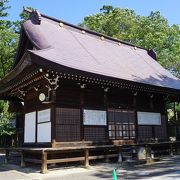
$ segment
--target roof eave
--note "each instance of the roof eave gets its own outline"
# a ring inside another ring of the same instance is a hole
[[[111,79],[113,81],[122,81],[126,83],[130,83],[141,87],[149,87],[158,91],[159,92],[165,92],[176,95],[176,96],[180,96],[180,89],[176,89],[167,87],[153,85],[139,82],[131,81],[123,79],[107,76],[99,74],[97,74],[90,72],[85,71],[76,69],[69,67],[58,64],[42,57],[35,54],[31,51],[30,51],[32,62],[33,63],[45,68],[46,70],[47,68],[47,67],[52,70],[58,72],[63,72],[63,71],[67,73],[71,72],[75,74],[78,73],[76,74],[86,75],[86,74],[90,76],[96,76],[100,77],[104,79]]]
[[[7,86],[6,88],[7,83],[11,81],[16,77],[26,68],[32,64],[30,56],[28,50],[23,56],[17,65],[1,80],[0,81],[1,86],[0,90],[0,94],[4,93],[5,91],[6,93],[7,88],[6,90]]]

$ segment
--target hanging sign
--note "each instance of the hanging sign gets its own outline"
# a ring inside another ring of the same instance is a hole
[[[107,125],[107,120],[106,111],[98,110],[90,110],[84,109],[83,113],[83,117],[84,125]]]
[[[137,112],[138,120],[138,125],[161,125],[161,115],[160,113],[144,112]]]

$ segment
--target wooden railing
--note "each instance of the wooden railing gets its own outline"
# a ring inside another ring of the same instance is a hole
[[[25,166],[27,162],[41,164],[41,171],[42,173],[46,173],[48,169],[48,164],[64,163],[68,162],[83,161],[85,167],[89,166],[89,161],[95,159],[107,159],[114,158],[118,159],[119,155],[127,154],[130,150],[134,149],[138,149],[140,147],[144,147],[151,150],[155,156],[162,155],[166,152],[165,154],[169,154],[173,155],[175,152],[179,152],[180,148],[180,142],[164,142],[160,143],[152,143],[144,144],[122,145],[110,145],[88,146],[82,146],[51,148],[3,148],[6,152],[6,160],[8,163],[9,152],[14,151],[19,152],[21,156],[21,166],[23,167]]]

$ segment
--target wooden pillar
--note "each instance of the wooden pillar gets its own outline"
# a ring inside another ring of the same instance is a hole
[[[164,100],[164,112],[166,124],[166,137],[167,135],[166,139],[169,140],[169,130],[168,125],[169,127],[168,118],[167,105],[167,98],[163,98]]]
[[[56,147],[56,105],[55,107],[56,99],[56,90],[52,90],[51,93],[51,98],[52,102],[51,107],[51,144],[53,148]]]
[[[107,96],[108,88],[107,88],[105,89],[104,90],[104,106],[106,110],[107,126],[106,124],[106,140],[109,140],[109,128],[108,115],[108,97]]]
[[[51,109],[51,144],[54,149],[56,146],[56,108],[54,104],[52,104]]]
[[[108,163],[110,162],[109,153],[109,149],[105,149],[104,151],[105,157],[105,162]]]
[[[5,149],[5,164],[9,163],[8,162],[9,154],[9,150],[7,149]]]
[[[35,127],[35,143],[38,143],[38,111],[34,112],[36,113],[36,117],[35,122],[36,122]],[[38,109],[37,107],[36,109]],[[25,120],[25,119],[24,118],[24,120]],[[25,128],[24,129],[25,131]]]
[[[152,138],[155,139],[156,137],[155,131],[155,127],[156,126],[152,125]]]
[[[56,102],[56,91],[57,90],[53,89],[49,92],[52,92],[49,94],[51,94],[50,98],[53,104],[54,103]]]
[[[150,110],[153,111],[154,109],[153,96],[152,94],[150,97]]]
[[[104,107],[106,107],[106,109],[108,105],[107,102],[108,104],[108,99],[107,95],[108,91],[108,88],[104,89]]]
[[[175,124],[176,128],[176,139],[178,139],[178,119],[176,117],[176,102],[174,102],[173,105],[174,119]]]
[[[80,137],[81,135],[81,140],[84,141],[84,130],[83,117],[83,113],[84,99],[84,90],[85,86],[83,85],[81,85],[80,88],[81,88],[80,93],[80,111],[81,115],[80,113],[81,123],[81,134]]]
[[[150,109],[153,113],[154,108],[153,99],[154,95],[152,93],[150,96]],[[152,126],[152,138],[155,139],[156,137],[156,135],[155,126]]]
[[[173,156],[173,142],[170,142],[170,155]]]
[[[56,148],[56,140],[55,137],[54,139],[52,135],[52,148]],[[56,131],[55,129],[54,131]],[[52,127],[52,129],[53,129],[53,128]]]
[[[41,169],[41,173],[43,173],[43,174],[48,172],[47,165],[47,152],[46,151],[42,151],[42,162]]]
[[[21,165],[20,165],[22,168],[26,166],[25,165],[24,157],[25,155],[23,150],[21,153]]]
[[[85,149],[85,157],[84,166],[87,167],[89,166],[89,149]]]
[[[137,138],[135,138],[137,143],[138,139],[138,124],[137,111],[137,93],[136,91],[133,95],[133,103],[135,115],[135,137]]]
[[[173,106],[174,118],[174,122],[176,122],[176,103],[174,101]]]

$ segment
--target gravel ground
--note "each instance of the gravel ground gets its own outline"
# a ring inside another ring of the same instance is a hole
[[[63,166],[54,168],[50,168],[49,173],[45,174],[39,173],[39,167],[35,166],[31,167],[21,168],[16,165],[0,165],[0,180],[25,180],[23,179],[32,180],[100,180],[104,179],[108,180],[112,180],[112,172],[114,168],[116,168],[118,177],[119,180],[126,179],[135,179],[140,180],[138,179],[160,180],[158,179],[169,180],[180,179],[180,156],[174,156],[165,158],[164,158],[159,162],[144,165],[128,166],[123,166],[123,168],[120,164],[114,163],[94,163],[88,168],[84,168],[79,165],[69,166],[67,167]]]

